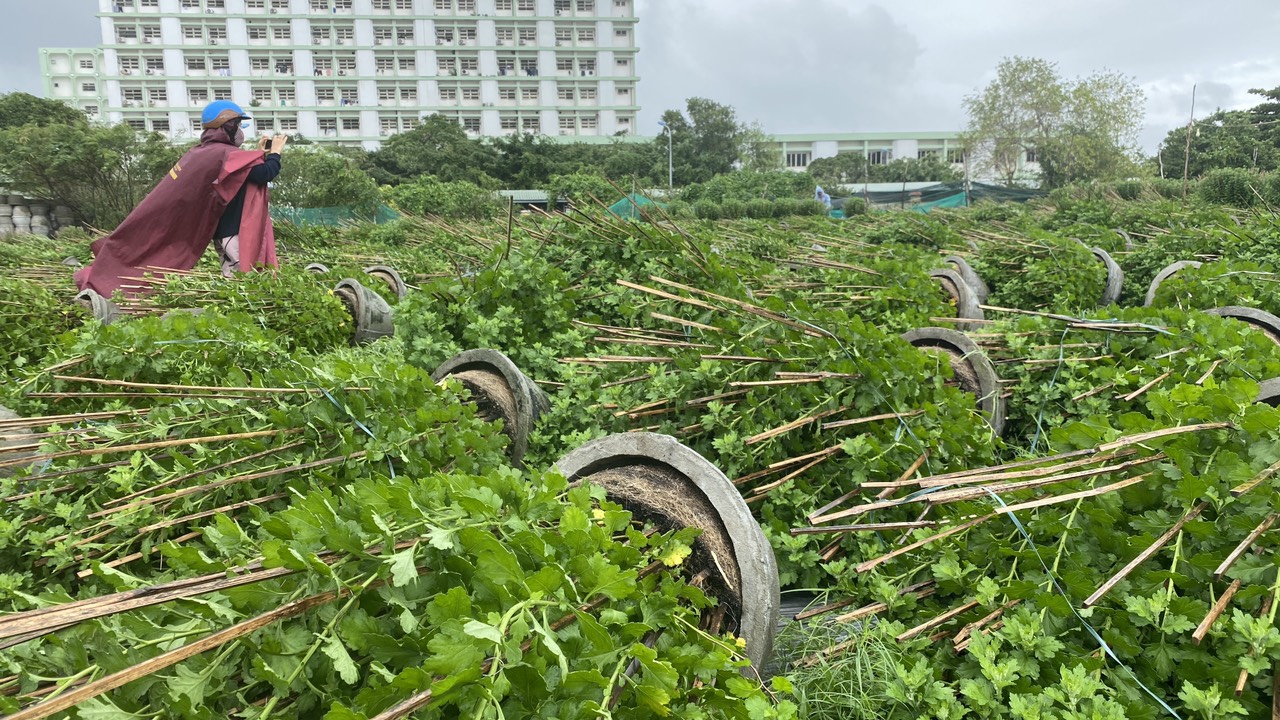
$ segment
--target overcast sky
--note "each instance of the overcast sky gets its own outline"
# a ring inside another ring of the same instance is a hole
[[[1169,128],[1187,122],[1192,85],[1198,83],[1198,117],[1217,107],[1247,107],[1253,104],[1248,88],[1280,86],[1280,0],[930,0],[869,2],[865,0],[638,0],[642,116],[639,130],[653,135],[661,110],[682,106],[685,98],[699,95],[735,106],[744,120],[759,120],[767,132],[790,133],[953,130],[964,127],[963,97],[989,82],[997,61],[1008,55],[1034,56],[1057,62],[1066,76],[1079,75],[1106,68],[1133,76],[1147,92],[1147,126],[1141,141],[1152,152]],[[95,45],[99,39],[94,0],[1,0],[7,10],[5,40],[0,46],[0,91],[41,91],[37,47]]]

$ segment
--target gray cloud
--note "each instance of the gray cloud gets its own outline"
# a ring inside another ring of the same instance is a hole
[[[43,80],[40,72],[39,49],[43,47],[94,47],[100,42],[100,25],[97,16],[97,0],[38,0],[32,1],[8,0],[4,3],[6,28],[4,43],[0,45],[0,92],[21,91],[39,95],[43,93]]]
[[[1147,127],[1141,137],[1144,147],[1152,152],[1169,128],[1186,124],[1193,85],[1197,85],[1197,116],[1218,108],[1247,107],[1255,102],[1248,88],[1280,86],[1280,52],[1272,37],[1280,22],[1280,3],[1270,0],[1086,0],[939,0],[911,3],[862,0],[639,0],[641,131],[651,133],[662,110],[682,107],[685,98],[699,95],[736,106],[742,119],[760,121],[767,131],[782,133],[960,129],[965,122],[961,99],[990,80],[996,63],[1008,54],[1040,57],[1059,63],[1063,74],[1075,76],[1106,68],[1132,75],[1148,94]],[[5,0],[7,29],[0,50],[0,91],[41,92],[38,48],[94,45],[99,39],[95,0]]]

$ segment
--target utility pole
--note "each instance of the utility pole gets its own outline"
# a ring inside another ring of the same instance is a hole
[[[1194,120],[1196,93],[1197,85],[1193,85],[1193,89],[1191,107],[1191,117],[1187,126],[1186,137],[1186,144],[1184,160],[1184,167],[1183,200],[1185,201],[1188,193],[1189,177],[1189,162],[1191,142],[1191,135],[1194,125]]]

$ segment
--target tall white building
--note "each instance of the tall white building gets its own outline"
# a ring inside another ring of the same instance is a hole
[[[455,118],[471,136],[500,136],[518,132],[557,136],[608,136],[636,131],[637,100],[635,0],[99,0],[103,43],[98,49],[42,49],[46,97],[64,100],[97,119],[165,133],[177,141],[200,135],[200,111],[210,100],[232,99],[254,116],[256,132],[300,133],[309,138],[375,146],[390,135],[414,128],[424,116],[437,113]]]

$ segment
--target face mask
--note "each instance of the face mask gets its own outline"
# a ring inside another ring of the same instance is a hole
[[[233,139],[233,143],[238,146],[245,144],[245,133],[242,128],[237,130]]]

